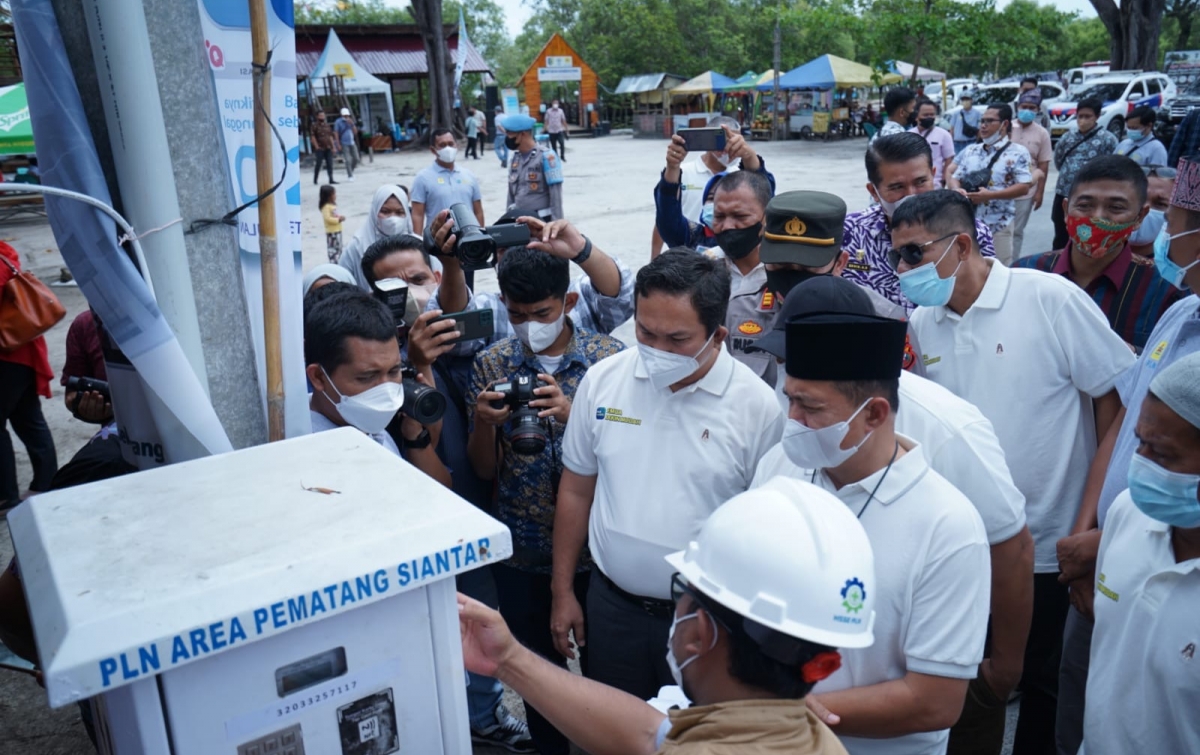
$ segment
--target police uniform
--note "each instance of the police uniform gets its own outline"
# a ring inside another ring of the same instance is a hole
[[[726,258],[718,246],[702,252],[707,256],[724,259],[731,276],[731,291],[725,323],[728,333],[726,345],[732,356],[744,364],[773,388],[777,381],[778,372],[776,360],[765,353],[753,349],[755,342],[773,328],[780,306],[778,298],[768,290],[765,266],[761,263],[744,276],[732,262]]]
[[[562,184],[562,162],[554,152],[535,145],[533,149],[527,152],[513,151],[509,163],[507,206],[518,208],[521,212],[547,221],[564,217],[561,194]],[[517,114],[504,118],[501,125],[509,135],[532,130],[535,124],[534,118]]]

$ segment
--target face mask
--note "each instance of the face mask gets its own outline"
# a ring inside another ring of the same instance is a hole
[[[912,302],[919,306],[935,307],[945,305],[951,298],[954,288],[956,274],[961,264],[961,260],[949,277],[941,278],[938,273],[937,266],[955,244],[953,240],[936,263],[924,265],[898,275],[902,293]]]
[[[457,152],[457,148],[453,146],[447,146],[437,150],[436,154],[439,160],[444,163],[454,163]]]
[[[922,118],[918,122],[921,129],[927,130],[931,129],[935,123],[935,118],[932,117]]]
[[[715,155],[715,159],[723,166],[728,167],[732,163],[734,159],[724,152],[720,152]]]
[[[824,428],[814,429],[806,426],[797,421],[789,419],[783,433],[782,444],[786,454],[793,464],[805,469],[823,469],[836,468],[856,454],[872,433],[867,434],[860,443],[848,449],[842,449],[841,445],[849,431],[851,422],[870,401],[864,403],[846,420]]]
[[[756,249],[761,242],[762,221],[747,228],[733,229],[728,229],[715,234],[715,239],[722,250],[729,259],[736,260],[744,258]]]
[[[334,405],[343,420],[363,432],[373,435],[383,432],[404,403],[403,387],[401,383],[387,381],[354,396],[345,396],[340,393],[322,367],[327,382],[339,399]],[[333,402],[333,397],[326,395]]]
[[[1137,143],[1142,141],[1149,135],[1141,131],[1132,131],[1128,133],[1128,137],[1132,142]]]
[[[1200,263],[1200,258],[1185,266],[1181,267],[1169,258],[1170,245],[1173,240],[1180,237],[1195,233],[1200,229],[1196,229],[1172,236],[1168,232],[1164,226],[1154,243],[1154,259],[1157,271],[1167,281],[1177,288],[1187,290],[1184,280],[1187,271]]]
[[[407,288],[410,299],[414,300],[419,313],[423,313],[428,302],[436,292],[439,284],[433,283],[417,286],[411,285]]]
[[[683,684],[682,671],[699,657],[698,655],[689,658],[680,664],[675,657],[673,649],[673,639],[677,625],[685,621],[698,618],[698,612],[694,612],[685,616],[673,618],[672,624],[669,630],[668,637],[666,659],[671,675],[674,680],[676,685],[682,688]]]
[[[997,129],[995,133],[989,137],[981,137],[982,143],[989,146],[993,145],[999,141],[1002,135],[1001,130]]]
[[[1138,228],[1130,237],[1130,243],[1134,245],[1144,245],[1153,243],[1165,224],[1165,213],[1161,210],[1151,209]]]
[[[1200,527],[1200,500],[1197,495],[1200,484],[1200,475],[1177,473],[1168,470],[1136,453],[1131,461],[1128,475],[1129,493],[1138,509],[1151,518],[1174,527],[1190,529]]]
[[[1027,125],[1032,123],[1036,117],[1036,112],[1031,110],[1019,110],[1017,116],[1020,122]]]
[[[515,333],[522,342],[536,354],[548,349],[562,333],[564,327],[565,307],[556,320],[550,323],[545,323],[534,321],[512,325]]]
[[[831,273],[817,273],[807,270],[785,269],[772,270],[768,269],[766,273],[766,289],[781,298],[786,297],[789,292],[796,286],[811,278],[823,275],[831,275]]]
[[[695,355],[688,356],[660,350],[638,342],[639,353],[653,387],[658,390],[664,389],[686,378],[699,370],[702,364],[696,358],[705,351],[715,336],[715,331]]]
[[[510,150],[517,150],[519,146],[519,142],[516,136],[509,135],[505,137],[505,143],[506,147]]]
[[[703,207],[700,219],[701,224],[707,228],[711,229],[713,225],[713,204],[708,204]]]
[[[876,199],[884,210],[887,217],[891,217],[897,207],[913,195],[906,195],[899,200],[892,202],[886,200],[882,198],[879,188],[875,186],[876,194]]]
[[[1073,249],[1077,250],[1085,256],[1094,259],[1103,257],[1114,249],[1124,245],[1125,241],[1132,235],[1134,222],[1124,223],[1113,223],[1104,219],[1068,216],[1066,222]]]
[[[378,226],[381,233],[387,236],[394,236],[411,232],[411,225],[407,216],[400,217],[396,216],[387,216],[378,220]]]

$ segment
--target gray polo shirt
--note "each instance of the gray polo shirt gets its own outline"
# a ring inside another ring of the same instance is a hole
[[[451,169],[442,168],[436,161],[428,167],[420,171],[415,177],[411,194],[412,201],[423,203],[425,207],[425,228],[418,230],[423,232],[442,209],[447,209],[455,203],[464,203],[469,206],[482,199],[481,190],[477,179],[469,170],[455,166]]]

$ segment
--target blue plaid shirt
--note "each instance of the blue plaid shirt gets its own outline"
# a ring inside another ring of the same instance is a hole
[[[496,432],[503,457],[498,477],[497,517],[512,531],[514,553],[507,565],[529,572],[547,574],[551,573],[553,528],[557,486],[562,470],[562,442],[565,426],[552,419],[548,423],[552,438],[540,456],[516,454],[507,438],[508,425]],[[515,336],[496,343],[476,356],[466,397],[468,421],[473,431],[477,395],[497,382],[527,376],[536,382],[538,374],[546,372],[536,355]],[[573,399],[579,384],[591,365],[622,350],[625,346],[615,338],[576,326],[558,369],[553,375],[566,397]],[[581,559],[579,570],[586,569],[590,564],[590,558]]]
[[[1193,156],[1200,151],[1200,109],[1190,111],[1176,131],[1172,140],[1168,158],[1168,167],[1176,168],[1181,158]]]

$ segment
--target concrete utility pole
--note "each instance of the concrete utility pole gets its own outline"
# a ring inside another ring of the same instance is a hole
[[[223,142],[210,70],[205,58],[198,3],[173,0],[144,0],[143,5],[169,151],[169,164],[146,169],[172,169],[177,188],[179,212],[186,228],[193,220],[219,218],[236,206],[231,193],[225,156],[218,146]],[[196,324],[210,399],[235,449],[266,442],[267,435],[249,319],[244,296],[236,228],[215,224],[183,238],[194,302]],[[82,0],[51,0],[104,172],[118,211],[122,210],[120,189],[113,160],[109,132]],[[171,322],[172,328],[181,336],[180,328]]]
[[[772,117],[772,138],[778,140],[785,139],[784,123],[779,108],[781,92],[780,87],[781,47],[781,17],[782,7],[777,10],[776,22],[774,28],[773,51],[773,70],[774,74],[773,82]]]

